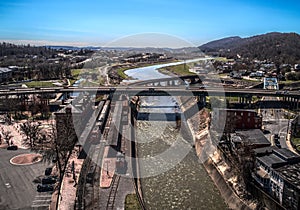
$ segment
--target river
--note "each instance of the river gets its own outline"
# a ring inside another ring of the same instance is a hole
[[[176,129],[176,121],[164,119],[165,114],[176,111],[171,107],[177,104],[176,97],[171,96],[167,97],[141,97],[141,105],[147,107],[141,109],[140,112],[146,112],[150,113],[149,120],[138,120],[137,123],[136,137],[138,154],[140,167],[140,173],[145,177],[141,179],[142,188],[145,204],[147,209],[224,209],[228,208],[216,187],[197,157],[194,149],[190,146],[193,140],[192,136],[185,120],[182,118],[182,125],[180,129]],[[157,68],[168,66],[168,64],[157,65],[133,69],[125,72],[128,75],[138,80],[164,78],[169,76],[157,72]],[[184,156],[178,161],[174,163],[173,157],[178,156],[177,152],[182,153],[180,150],[172,150],[175,144],[182,145],[178,147],[181,148],[187,146],[188,150],[185,150]],[[152,113],[161,113],[161,119],[151,118]],[[171,150],[170,157],[166,156],[165,152]],[[151,164],[142,158],[152,159]],[[165,158],[158,158],[162,156]]]

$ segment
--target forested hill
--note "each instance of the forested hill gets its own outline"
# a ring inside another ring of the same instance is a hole
[[[28,45],[18,45],[2,42],[4,43],[0,43],[0,57],[5,56],[18,56],[31,55],[44,56],[49,57],[55,54],[55,50],[48,48],[43,46],[35,47]]]
[[[269,60],[274,62],[285,63],[300,63],[300,35],[296,33],[280,33],[275,32],[266,34],[254,36],[249,38],[231,37],[223,39],[210,42],[199,47],[204,53],[227,57],[230,58],[237,58],[238,55],[245,59],[245,58],[263,60]]]

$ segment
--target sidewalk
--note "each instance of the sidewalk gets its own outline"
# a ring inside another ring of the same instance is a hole
[[[13,123],[12,125],[2,124],[0,127],[1,128],[2,128],[6,131],[11,131],[11,135],[13,136],[11,139],[11,140],[13,143],[13,144],[18,146],[18,148],[26,149],[28,148],[27,146],[23,144],[23,139],[26,138],[21,132],[20,129],[20,124],[21,124],[25,121],[21,121],[17,123]],[[7,144],[3,138],[3,136],[0,129],[1,138],[2,142],[1,147],[6,146]]]
[[[287,137],[286,143],[288,147],[288,149],[297,154],[299,153],[293,148],[293,146],[291,144],[291,134],[288,134]]]
[[[64,174],[61,190],[61,198],[59,204],[59,209],[62,210],[66,210],[73,209],[74,207],[76,197],[76,193],[78,180],[83,162],[83,159],[79,159],[77,158],[78,154],[75,148],[71,157],[68,162],[68,166],[65,175]],[[73,175],[72,170],[71,172],[72,167],[72,163],[74,160],[74,167],[75,171],[76,183],[74,182]]]

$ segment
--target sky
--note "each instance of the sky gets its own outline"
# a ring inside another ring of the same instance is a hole
[[[300,1],[257,0],[186,0],[72,0],[0,0],[0,40],[18,43],[33,43],[37,45],[49,44],[54,45],[98,46],[113,45],[107,43],[116,43],[116,40],[121,40],[125,37],[135,36],[132,40],[140,38],[145,34],[161,34],[165,38],[169,36],[178,40],[167,44],[176,47],[192,44],[197,46],[210,41],[230,36],[238,36],[245,37],[272,32],[293,32],[300,33]],[[155,45],[155,40],[147,41],[143,45]]]

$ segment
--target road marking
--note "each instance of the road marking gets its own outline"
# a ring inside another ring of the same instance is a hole
[[[37,207],[49,207],[49,204],[42,204],[38,205],[31,205],[32,208]]]
[[[51,201],[51,199],[49,197],[48,199],[36,200],[33,201],[33,203],[36,202],[40,202]]]
[[[53,196],[51,195],[36,195],[35,198],[42,197],[47,197],[51,198]]]

